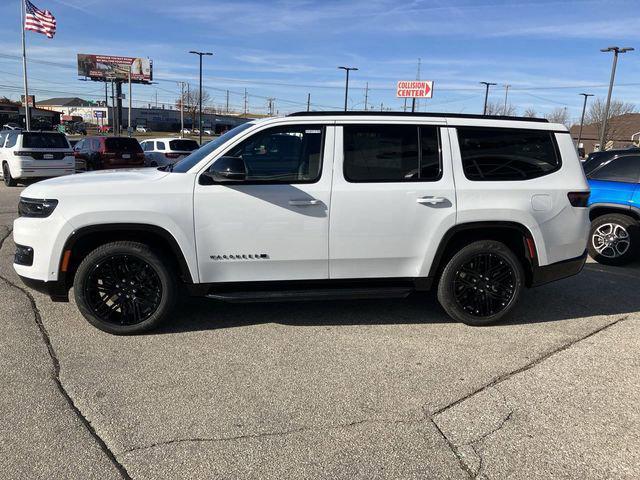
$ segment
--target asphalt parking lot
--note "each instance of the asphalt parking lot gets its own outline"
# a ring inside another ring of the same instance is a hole
[[[12,269],[13,244],[10,234],[20,188],[0,187],[0,286],[3,292],[0,387],[0,469],[4,478],[382,478],[640,478],[640,264],[618,269],[589,263],[579,276],[527,292],[509,322],[494,327],[474,328],[448,321],[431,295],[402,300],[235,305],[193,299],[183,303],[165,329],[145,336],[117,337],[98,331],[83,320],[73,304],[57,304],[34,292],[26,291]]]

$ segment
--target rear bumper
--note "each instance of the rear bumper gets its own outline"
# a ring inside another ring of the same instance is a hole
[[[531,287],[535,287],[572,276],[580,273],[583,268],[587,258],[587,252],[585,251],[581,256],[544,266],[533,266]]]
[[[47,282],[29,278],[19,275],[19,277],[28,288],[47,295],[54,301],[59,302],[69,302],[68,289],[63,281],[53,281]]]

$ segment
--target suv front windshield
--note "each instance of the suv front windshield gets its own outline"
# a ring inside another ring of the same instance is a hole
[[[253,123],[247,122],[236,127],[228,131],[219,137],[206,144],[186,157],[174,164],[172,171],[182,173],[186,172],[222,145],[254,125]]]

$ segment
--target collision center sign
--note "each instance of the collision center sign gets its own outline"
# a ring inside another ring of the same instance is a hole
[[[397,98],[432,98],[433,90],[433,81],[421,81],[418,80],[414,81],[397,81]]]

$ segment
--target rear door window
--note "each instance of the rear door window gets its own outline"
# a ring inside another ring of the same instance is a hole
[[[631,183],[636,183],[639,181],[640,173],[640,156],[624,156],[612,160],[596,170],[592,172],[589,176],[590,179],[608,181]]]
[[[471,127],[458,127],[457,129],[463,167],[465,175],[469,180],[478,181],[509,181],[528,180],[546,175],[558,170],[561,165],[560,157],[553,133],[548,131],[501,128]]]
[[[156,150],[164,151],[166,147],[164,142],[157,141],[156,144]]]
[[[7,134],[7,138],[5,146],[5,148],[10,148],[15,146],[17,142],[18,134],[17,132],[11,132]]]
[[[45,149],[49,148],[54,149],[66,149],[70,148],[67,139],[63,134],[46,132],[24,132],[23,134],[22,148],[28,148]]]
[[[345,125],[343,129],[344,135],[344,176],[348,182],[375,182],[434,181],[441,177],[441,164],[438,127],[432,126],[400,125]]]

